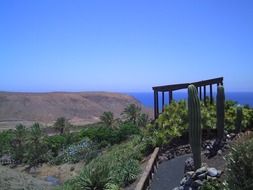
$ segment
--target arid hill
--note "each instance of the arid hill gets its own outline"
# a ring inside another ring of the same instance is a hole
[[[115,117],[120,117],[120,114],[126,106],[132,103],[139,105],[141,105],[137,100],[130,96],[123,94],[118,93],[98,92],[63,92],[41,93],[22,93],[4,92],[0,92],[0,128],[4,128],[8,125],[14,125],[21,122],[28,125],[34,122],[40,122],[46,124],[51,124],[59,117],[64,117],[70,120],[71,123],[76,124],[83,124],[95,122],[99,121],[99,116],[105,111],[110,111],[114,113]],[[150,115],[151,111],[145,108],[142,109]]]

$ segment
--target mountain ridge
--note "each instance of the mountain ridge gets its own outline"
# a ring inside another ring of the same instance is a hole
[[[66,117],[73,124],[85,124],[99,121],[99,116],[106,111],[111,111],[117,119],[120,115],[120,114],[128,104],[135,104],[142,107],[143,111],[151,116],[151,110],[145,107],[137,100],[133,97],[123,93],[105,92],[0,92],[0,122],[7,124],[12,122],[14,124],[19,122],[24,123],[35,122],[40,122],[44,124],[51,124],[59,117]]]

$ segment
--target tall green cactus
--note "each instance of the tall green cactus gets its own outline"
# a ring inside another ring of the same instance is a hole
[[[196,87],[193,85],[189,85],[188,88],[188,106],[189,126],[189,139],[193,155],[194,164],[195,170],[196,170],[201,167],[201,137],[202,139],[201,130],[201,120],[200,103]]]
[[[217,120],[216,124],[218,139],[223,139],[224,135],[224,119],[225,113],[224,108],[225,98],[224,87],[221,85],[220,84],[217,88],[216,105],[216,114]]]
[[[236,131],[237,133],[241,132],[242,124],[243,115],[243,111],[241,106],[237,106],[236,113],[236,123],[235,121]]]

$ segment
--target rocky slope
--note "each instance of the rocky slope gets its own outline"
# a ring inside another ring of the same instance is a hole
[[[118,93],[98,92],[64,92],[42,93],[23,93],[1,92],[0,95],[0,128],[4,128],[5,125],[11,126],[11,125],[15,126],[17,123],[21,122],[28,125],[33,122],[40,122],[46,124],[50,124],[54,122],[58,117],[64,117],[70,120],[71,123],[76,124],[82,124],[95,122],[99,121],[99,116],[105,111],[110,111],[114,113],[115,117],[120,117],[120,114],[127,105],[132,103],[140,105],[138,101],[132,97],[127,95]],[[152,115],[150,110],[144,109],[144,111]]]

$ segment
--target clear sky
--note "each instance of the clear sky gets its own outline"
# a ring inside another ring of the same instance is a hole
[[[151,86],[192,81],[224,76],[224,85],[228,91],[253,91],[253,0],[245,0],[136,0],[29,0],[0,0],[0,66],[1,70],[0,83],[0,91],[121,91],[125,92],[136,91],[151,91]]]

